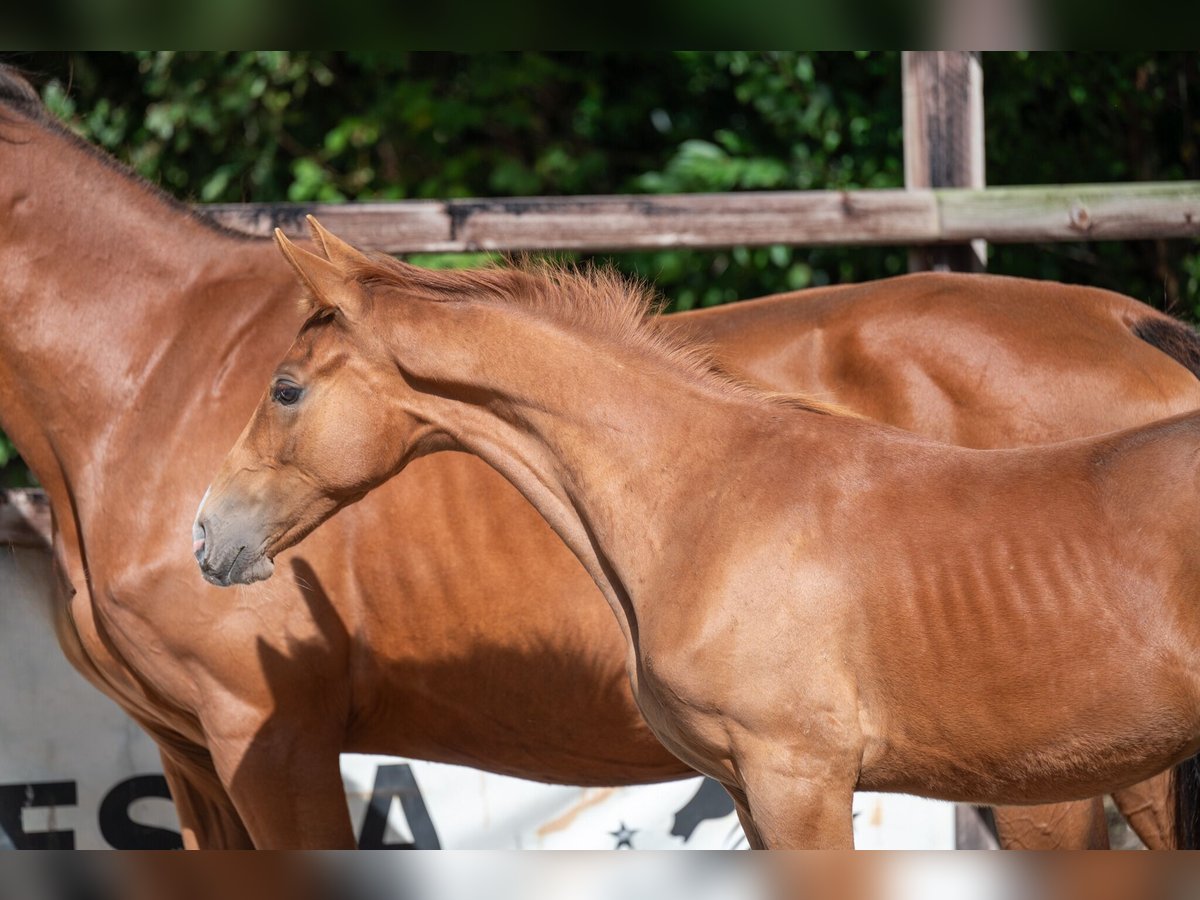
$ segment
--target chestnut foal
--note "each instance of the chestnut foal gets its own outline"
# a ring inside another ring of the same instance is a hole
[[[1200,415],[1089,440],[1015,451],[974,451],[939,444],[860,419],[810,399],[762,392],[718,373],[699,351],[646,317],[647,298],[610,275],[553,271],[429,272],[386,259],[339,266],[276,237],[313,296],[312,313],[200,507],[194,546],[205,576],[215,584],[248,583],[271,575],[273,557],[420,456],[449,448],[476,453],[516,485],[571,548],[607,599],[622,629],[634,697],[655,735],[682,760],[726,785],[755,847],[849,846],[852,790],[900,791],[981,803],[1035,803],[1080,798],[1133,783],[1184,757],[1200,743],[1200,686],[1193,674],[1200,624],[1190,610],[1200,572],[1191,550],[1197,509],[1185,475],[1200,446]]]

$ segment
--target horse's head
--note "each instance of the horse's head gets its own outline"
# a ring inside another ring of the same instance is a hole
[[[274,556],[297,542],[342,507],[358,499],[400,469],[407,454],[405,436],[420,428],[387,397],[394,390],[395,370],[386,344],[377,336],[369,290],[352,277],[351,270],[363,256],[310,220],[316,243],[325,249],[325,258],[293,245],[277,230],[277,242],[310,293],[310,316],[274,375],[264,396],[201,502],[193,528],[194,552],[205,578],[214,584],[251,583],[271,576]]]

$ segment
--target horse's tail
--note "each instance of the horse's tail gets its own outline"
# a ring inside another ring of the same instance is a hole
[[[1172,773],[1172,792],[1174,799],[1174,828],[1175,848],[1189,850],[1200,849],[1200,757],[1194,756],[1174,766]]]
[[[1172,772],[1172,784],[1175,846],[1179,849],[1200,849],[1200,757],[1195,756],[1176,765]],[[1200,337],[1194,329],[1181,322],[1166,317],[1148,316],[1132,324],[1132,331],[1139,338],[1177,361],[1200,379]]]
[[[1131,330],[1135,336],[1159,350],[1178,362],[1200,379],[1200,335],[1191,327],[1183,323],[1165,316],[1149,315],[1133,323]]]

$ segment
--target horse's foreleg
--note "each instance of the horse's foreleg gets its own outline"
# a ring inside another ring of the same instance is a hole
[[[356,843],[339,768],[338,744],[307,733],[290,730],[277,734],[259,732],[246,748],[227,747],[213,748],[221,768],[223,759],[236,758],[227,777],[228,791],[258,849],[355,849]]]
[[[770,765],[756,765],[753,761],[739,760],[738,767],[746,793],[752,826],[762,846],[769,849],[853,849],[852,811],[853,793],[857,773],[848,766],[831,766],[829,760],[808,760],[798,759],[782,767],[775,761]]]
[[[165,775],[179,819],[185,849],[253,849],[253,843],[232,802],[211,767],[206,768],[193,761],[177,761],[165,750],[161,755]]]
[[[750,848],[757,850],[766,849],[750,814],[748,802],[744,793],[739,789],[725,786],[725,790],[730,796],[734,804],[737,815]]]
[[[354,849],[356,844],[339,768],[339,752],[345,740],[345,720],[326,707],[315,704],[306,712],[290,704],[287,709],[277,708],[268,716],[233,705],[209,709],[204,726],[208,746],[216,769],[257,849]]]
[[[1001,845],[1005,850],[1058,850],[1109,849],[1109,841],[1106,817],[1102,800],[1096,798],[1089,800],[1030,806],[1002,806],[993,808]]]

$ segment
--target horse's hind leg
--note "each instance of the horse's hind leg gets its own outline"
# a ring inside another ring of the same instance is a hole
[[[1000,806],[993,809],[1001,845],[1005,850],[1064,850],[1109,849],[1107,822],[1102,799],[1095,798],[1088,800],[1029,806]]]
[[[1118,808],[1136,834],[1149,849],[1175,849],[1174,823],[1175,809],[1170,769],[1147,780],[1115,792],[1112,796]]]

